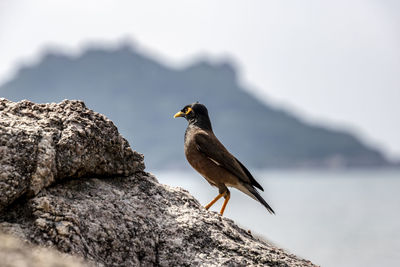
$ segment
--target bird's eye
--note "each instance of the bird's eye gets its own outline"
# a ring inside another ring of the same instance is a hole
[[[187,115],[193,111],[191,107],[189,106],[190,107],[185,107],[184,111],[183,112]]]

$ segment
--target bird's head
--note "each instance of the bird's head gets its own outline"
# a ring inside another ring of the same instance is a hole
[[[195,124],[200,127],[206,129],[210,129],[211,131],[211,123],[208,115],[208,111],[205,105],[204,105],[197,102],[192,104],[187,105],[174,115],[174,118],[180,117],[184,117],[189,123],[190,124]]]

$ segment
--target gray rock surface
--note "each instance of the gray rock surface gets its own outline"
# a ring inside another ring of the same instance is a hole
[[[24,194],[32,196],[38,193],[41,189],[50,185],[58,180],[70,177],[111,176],[127,176],[132,174],[136,171],[144,169],[143,159],[141,155],[131,150],[127,141],[121,136],[113,123],[104,116],[86,108],[83,102],[66,100],[58,104],[37,104],[27,101],[15,103],[0,97],[0,210]]]
[[[25,124],[26,120],[45,120],[49,126],[48,112],[41,112],[46,118],[30,116],[34,107],[40,106],[29,102],[14,103],[2,100],[8,110],[15,110],[15,119],[1,119],[1,131],[8,134],[1,142],[11,154],[7,161],[1,161],[0,168],[8,170],[8,176],[4,176],[1,181],[7,181],[8,187],[0,187],[1,196],[6,190],[35,191],[25,197],[19,197],[22,193],[14,194],[14,201],[3,201],[3,209],[0,213],[0,230],[33,244],[54,248],[61,252],[79,256],[98,266],[314,266],[311,262],[299,258],[266,242],[259,240],[227,219],[214,212],[207,211],[185,190],[159,184],[154,176],[143,171],[143,158],[137,153],[132,151],[124,139],[120,137],[114,125],[104,117],[84,108],[83,102],[65,101],[59,104],[40,105],[41,110],[55,110],[53,116],[64,122],[70,121],[72,115],[74,122],[55,127],[36,127],[40,122]],[[31,190],[32,179],[41,185],[38,190]],[[46,170],[35,178],[31,178],[42,165]],[[25,182],[25,187],[19,187],[12,184],[13,180]],[[90,129],[89,134],[81,135],[79,129],[86,129],[86,125]],[[45,164],[45,158],[55,158],[55,163]],[[83,113],[66,112],[74,107]],[[13,139],[17,143],[11,144],[4,141]],[[17,166],[12,164],[13,154],[16,159]],[[29,118],[19,123],[20,116]],[[10,124],[19,125],[15,130]],[[57,155],[61,155],[66,158],[58,159]],[[42,141],[50,145],[39,145]],[[81,145],[76,150],[78,140]],[[48,182],[49,175],[53,178]],[[44,136],[51,136],[47,140]]]
[[[256,239],[244,230],[239,228],[231,220],[222,217],[215,212],[206,211],[190,194],[182,189],[160,185],[152,175],[142,172],[130,177],[112,178],[90,178],[69,180],[46,189],[30,200],[16,204],[0,217],[0,230],[11,232],[33,243],[54,247],[62,252],[74,254],[95,262],[101,266],[211,266],[215,265],[232,266],[246,266],[250,265],[269,266],[313,266],[310,262],[301,259],[269,244]]]
[[[1,258],[0,266],[5,267],[78,267],[89,266],[83,260],[54,250],[39,247],[30,245],[8,235],[0,234],[0,260]]]

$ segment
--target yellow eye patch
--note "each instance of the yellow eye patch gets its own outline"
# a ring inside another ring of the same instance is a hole
[[[187,115],[194,110],[191,109],[193,108],[188,107],[187,111],[184,113]]]

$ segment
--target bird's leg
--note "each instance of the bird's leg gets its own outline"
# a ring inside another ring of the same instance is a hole
[[[217,197],[212,200],[209,204],[205,206],[206,211],[207,210],[214,204],[215,204],[215,202],[219,200],[222,196],[223,196],[225,195],[220,193]]]
[[[221,209],[220,214],[222,216],[224,212],[228,202],[230,198],[230,192],[229,189],[226,193],[225,198],[225,200]]]

